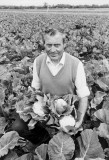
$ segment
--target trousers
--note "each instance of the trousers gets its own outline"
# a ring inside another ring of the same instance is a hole
[[[13,129],[11,130],[17,131],[20,136],[28,140],[34,144],[38,144],[36,145],[40,144],[39,145],[43,143],[48,143],[50,139],[50,136],[46,129],[42,126],[40,122],[36,122],[38,123],[36,124],[34,129],[29,130],[28,127],[28,122],[25,122],[18,116],[14,122],[13,123],[11,128]]]

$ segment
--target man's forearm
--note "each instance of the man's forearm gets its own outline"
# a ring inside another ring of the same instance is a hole
[[[88,101],[88,97],[83,97],[85,98],[81,98],[79,101],[78,112],[79,110],[78,121],[80,121],[82,124],[83,119],[87,109]]]

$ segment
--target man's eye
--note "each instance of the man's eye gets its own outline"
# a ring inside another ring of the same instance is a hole
[[[51,44],[47,44],[47,47],[50,48],[53,46]]]
[[[54,44],[55,47],[59,47],[61,45],[57,44]]]

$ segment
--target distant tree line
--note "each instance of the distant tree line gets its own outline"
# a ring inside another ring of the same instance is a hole
[[[93,5],[95,4],[91,5],[77,5],[73,6],[75,5],[64,4],[50,5],[49,5],[46,3],[44,3],[44,5],[40,7],[40,6],[37,8],[49,8],[47,7],[52,8],[109,8],[109,5],[108,4],[104,5]]]
[[[45,2],[43,6],[0,6],[0,9],[45,9],[49,7],[49,8],[53,9],[58,8],[62,9],[63,8],[70,8],[68,9],[75,8],[109,8],[109,5],[108,4],[104,5],[93,5],[95,4],[91,5],[76,5],[62,4],[53,5],[49,5],[46,3]]]
[[[36,9],[38,7],[34,6],[0,6],[0,9]]]

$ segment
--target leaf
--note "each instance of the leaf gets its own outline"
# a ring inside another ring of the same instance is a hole
[[[68,103],[66,104],[72,105],[78,100],[78,96],[76,95],[68,94],[64,96],[63,95],[63,99]]]
[[[105,98],[105,102],[104,100],[102,108],[105,109],[109,110],[109,96],[108,96],[106,97]]]
[[[29,63],[30,58],[25,56],[21,61],[21,62],[23,66],[27,66],[31,64],[32,63]]]
[[[104,92],[98,91],[95,93],[95,97],[91,100],[90,105],[91,103],[91,108],[95,108],[96,110],[96,106],[100,104],[103,100],[104,96],[108,95]]]
[[[35,124],[38,122],[33,119],[31,119],[28,124],[29,129],[34,129],[35,128]]]
[[[7,156],[3,159],[6,160],[16,160],[18,157],[17,153],[13,151],[11,151],[7,154],[9,155],[5,155]]]
[[[25,107],[25,102],[22,100],[18,102],[16,102],[15,106],[17,114],[18,113],[23,112]]]
[[[34,160],[33,155],[32,153],[28,153],[30,154],[25,154],[22,156],[14,160]]]
[[[52,138],[49,143],[48,148],[48,153],[50,160],[59,160],[57,159],[64,160],[69,160],[73,157],[75,148],[75,145],[73,139],[68,135],[62,132],[59,133]]]
[[[90,129],[88,129],[84,130],[82,133],[81,131],[81,136],[77,138],[80,148],[80,153],[79,157],[82,158],[88,159],[93,158],[93,159],[96,158],[104,158],[104,155],[103,150],[100,143],[99,142],[98,137],[96,132]]]
[[[106,148],[104,149],[105,157],[109,157],[109,148]]]
[[[3,134],[4,132],[5,126],[6,128],[7,123],[4,117],[0,117],[0,134]]]
[[[13,83],[12,82],[12,86],[14,90],[15,92],[17,87],[19,85],[21,85],[21,79],[20,78],[16,78],[15,76]]]
[[[109,110],[105,109],[101,109],[97,110],[94,114],[94,116],[95,116],[104,123],[109,124]]]
[[[109,140],[109,125],[105,124],[106,123],[101,123],[100,126],[95,130],[97,130],[97,134],[101,137],[108,138]]]
[[[0,79],[2,80],[6,80],[10,78],[11,74],[5,65],[0,65]]]
[[[39,158],[39,160],[46,160],[46,158],[48,146],[47,144],[43,144],[41,145],[38,147],[37,147],[35,151],[37,155]]]
[[[2,87],[0,87],[0,105],[1,107],[4,102],[5,96],[5,89],[4,91]]]
[[[106,75],[102,77],[101,76],[101,81],[109,87],[109,74],[107,75]]]
[[[29,119],[30,121],[31,116],[30,115],[26,115],[22,113],[19,114],[19,115],[21,119],[23,119],[26,123]]]
[[[103,59],[102,61],[104,66],[106,67],[107,71],[109,71],[109,63],[107,59]]]
[[[86,160],[104,160],[106,159],[99,158],[93,159],[89,158]],[[84,158],[75,158],[75,160],[84,160]]]
[[[91,108],[95,108],[95,110],[97,105],[95,104],[93,98],[90,103],[91,107]]]
[[[94,102],[97,106],[98,105],[102,102],[103,98],[103,97],[107,95],[105,92],[98,91],[95,93]]]
[[[6,155],[7,154],[9,149],[13,149],[17,144],[19,137],[18,133],[15,131],[11,131],[6,133],[1,137],[0,142],[0,157]]]
[[[53,125],[55,121],[53,116],[51,115],[49,115],[49,119],[46,124],[47,125]]]
[[[94,159],[90,158],[87,160],[104,160],[106,159],[98,158]]]
[[[75,160],[84,160],[84,158],[75,158]]]
[[[97,83],[101,89],[102,88],[104,91],[108,91],[109,87],[99,79],[97,79],[95,83]]]

